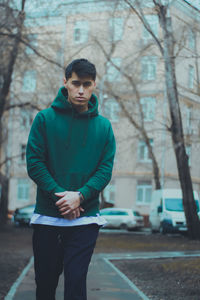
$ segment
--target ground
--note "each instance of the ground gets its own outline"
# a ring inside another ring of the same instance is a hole
[[[32,255],[31,240],[31,233],[32,229],[28,228],[17,228],[12,225],[0,227],[0,300],[3,300],[5,295],[6,295],[11,286],[19,275],[28,262]]]
[[[199,279],[200,277],[200,258],[192,258],[160,259],[136,260],[132,260],[114,261],[114,264],[132,280],[134,284],[138,286],[150,299],[159,300],[200,300],[200,295]],[[186,237],[179,235],[171,235],[151,234],[145,231],[144,233],[131,232],[129,233],[124,231],[120,233],[116,231],[109,233],[101,231],[94,253],[116,253],[150,251],[175,251],[200,250],[200,241],[194,241],[190,240]],[[32,255],[31,241],[32,235],[32,228],[24,227],[17,228],[9,224],[0,228],[0,300],[3,300],[9,289],[29,260]]]
[[[200,258],[172,258],[170,259],[160,259],[129,261],[125,261],[113,262],[131,281],[151,299],[156,300],[200,300],[200,287],[199,283],[200,267]]]

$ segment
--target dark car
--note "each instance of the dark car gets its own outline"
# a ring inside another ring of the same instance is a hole
[[[21,208],[16,209],[13,216],[13,220],[14,224],[18,226],[23,225],[29,225],[30,221],[31,218],[35,208],[35,204],[30,204],[32,205],[28,205]]]

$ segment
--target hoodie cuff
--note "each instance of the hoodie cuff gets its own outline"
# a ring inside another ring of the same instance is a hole
[[[83,195],[84,199],[83,203],[88,200],[98,195],[99,193],[98,191],[92,188],[87,186],[83,186],[83,187],[77,190]]]

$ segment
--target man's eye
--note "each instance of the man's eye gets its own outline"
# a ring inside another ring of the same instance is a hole
[[[73,85],[77,87],[80,86],[80,82],[73,82]]]
[[[83,83],[84,88],[85,87],[87,87],[91,86],[91,82],[87,82]]]

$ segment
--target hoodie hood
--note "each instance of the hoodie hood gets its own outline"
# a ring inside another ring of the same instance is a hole
[[[70,112],[74,111],[73,107],[69,101],[68,100],[68,92],[66,88],[65,87],[61,87],[59,90],[57,95],[51,106],[52,108],[60,110],[67,112],[67,111]],[[96,95],[92,94],[92,95],[88,103],[88,111],[81,113],[76,113],[82,116],[93,117],[98,115],[98,101]]]

